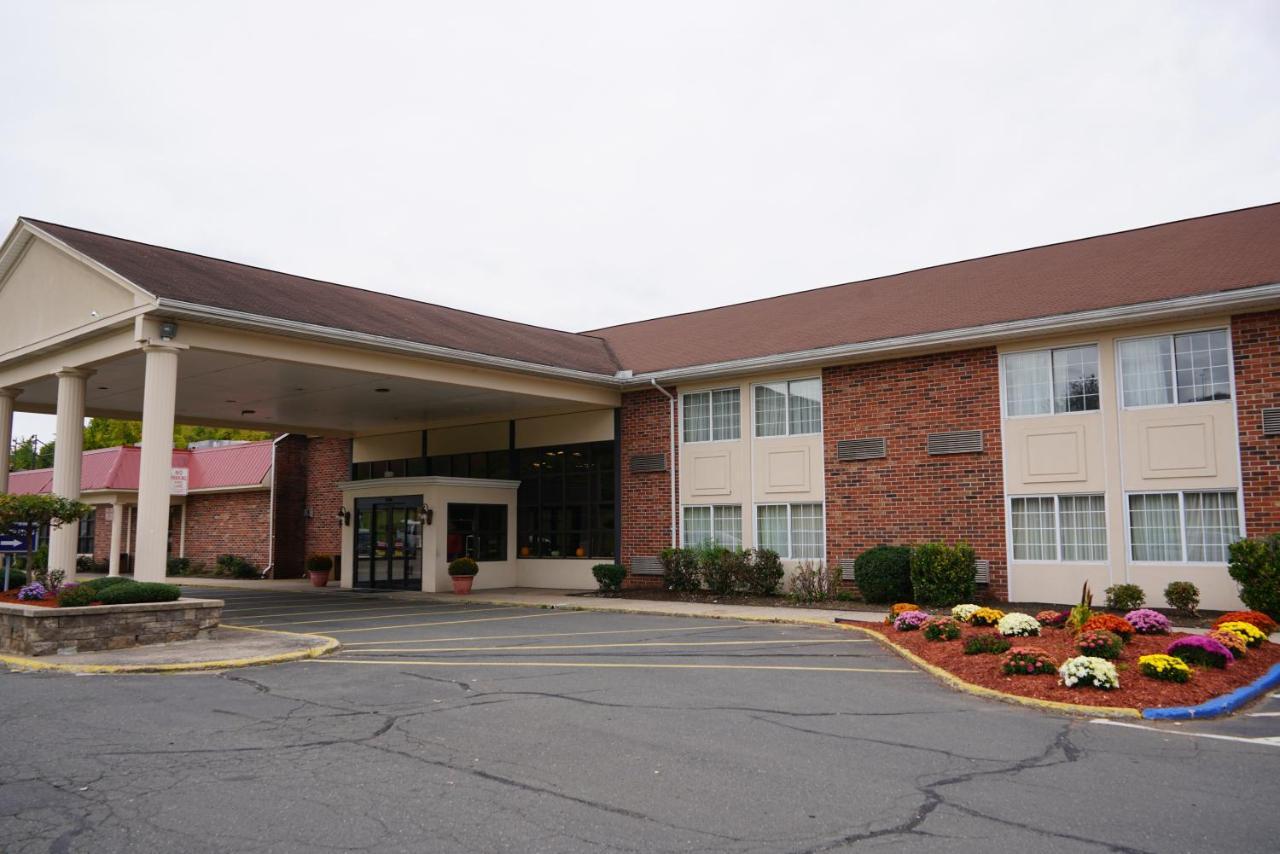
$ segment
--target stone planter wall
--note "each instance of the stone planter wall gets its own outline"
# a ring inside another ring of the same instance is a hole
[[[224,603],[220,600],[190,599],[184,598],[173,602],[58,608],[0,604],[0,652],[28,656],[35,656],[119,649],[141,645],[207,638],[219,624]]]

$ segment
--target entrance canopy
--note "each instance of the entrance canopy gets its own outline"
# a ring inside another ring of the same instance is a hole
[[[0,446],[9,446],[13,410],[57,414],[58,424],[52,491],[67,497],[80,497],[81,425],[87,415],[142,420],[137,577],[163,579],[173,423],[183,423],[350,437],[614,408],[621,402],[615,362],[600,339],[539,328],[30,220],[20,220],[0,250]],[[70,571],[74,564],[75,532],[69,525],[54,533],[50,565]],[[8,490],[8,470],[0,472],[0,492]]]

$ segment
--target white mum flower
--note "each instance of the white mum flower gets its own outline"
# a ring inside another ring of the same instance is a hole
[[[959,621],[967,623],[980,608],[977,604],[960,604],[955,606],[951,610],[951,614],[953,618]]]
[[[1018,637],[1039,636],[1041,629],[1041,624],[1034,618],[1026,614],[1014,612],[1007,614],[998,621],[997,630],[1003,636],[1014,636]]]
[[[1073,687],[1082,682],[1093,685],[1101,689],[1114,689],[1119,687],[1118,671],[1113,663],[1104,659],[1086,656],[1078,656],[1065,662],[1060,666],[1059,671],[1062,683],[1068,687]]]

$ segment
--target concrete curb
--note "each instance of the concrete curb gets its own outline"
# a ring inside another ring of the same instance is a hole
[[[1149,720],[1187,720],[1212,718],[1232,713],[1274,687],[1280,686],[1280,663],[1271,667],[1268,672],[1258,679],[1227,694],[1206,701],[1195,706],[1156,708],[1150,708],[1142,710],[1142,718]]]
[[[28,657],[0,655],[0,663],[19,670],[89,674],[114,675],[194,672],[240,668],[316,658],[337,650],[341,645],[337,639],[321,635],[306,635],[326,641],[322,645],[283,653],[242,658],[204,661],[130,665],[86,664],[64,664]],[[297,633],[230,625],[224,625],[219,628],[287,635],[297,635]]]
[[[470,599],[476,603],[497,605],[506,607],[537,608],[549,610],[582,611],[660,616],[701,619],[732,620],[767,623],[830,627],[833,623],[827,618],[782,616],[735,613],[716,613],[636,608],[596,607],[574,603],[542,603],[485,597]],[[428,600],[445,604],[457,604],[457,600],[433,598],[428,595]]]
[[[862,632],[874,638],[913,664],[934,676],[955,690],[977,696],[1046,711],[1093,717],[1118,718],[1137,718],[1142,715],[1137,708],[1086,705],[1065,703],[1057,701],[1043,700],[1003,692],[968,682],[941,668],[929,663],[905,648],[899,646],[883,635],[871,629],[846,623],[836,623],[842,629]]]

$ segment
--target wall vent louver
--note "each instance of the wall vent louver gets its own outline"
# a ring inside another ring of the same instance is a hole
[[[663,575],[663,566],[660,558],[651,556],[647,557],[633,557],[631,564],[630,571],[632,575],[642,575],[644,576]]]
[[[986,585],[990,583],[990,561],[985,559],[975,560],[975,583]]]
[[[886,439],[882,437],[845,440],[837,441],[837,459],[841,461],[852,461],[882,458],[887,456],[887,446]]]
[[[1280,407],[1274,408],[1264,408],[1262,411],[1262,431],[1264,436],[1280,436]]]
[[[630,459],[630,471],[634,473],[653,472],[662,472],[666,470],[666,463],[665,454],[661,453],[654,454],[645,454],[633,455]]]
[[[855,559],[851,558],[843,558],[838,561],[840,571],[841,579],[845,581],[854,581],[855,577],[854,572]]]
[[[979,453],[984,450],[982,430],[958,431],[928,434],[928,453],[932,455],[938,455],[972,453]]]

